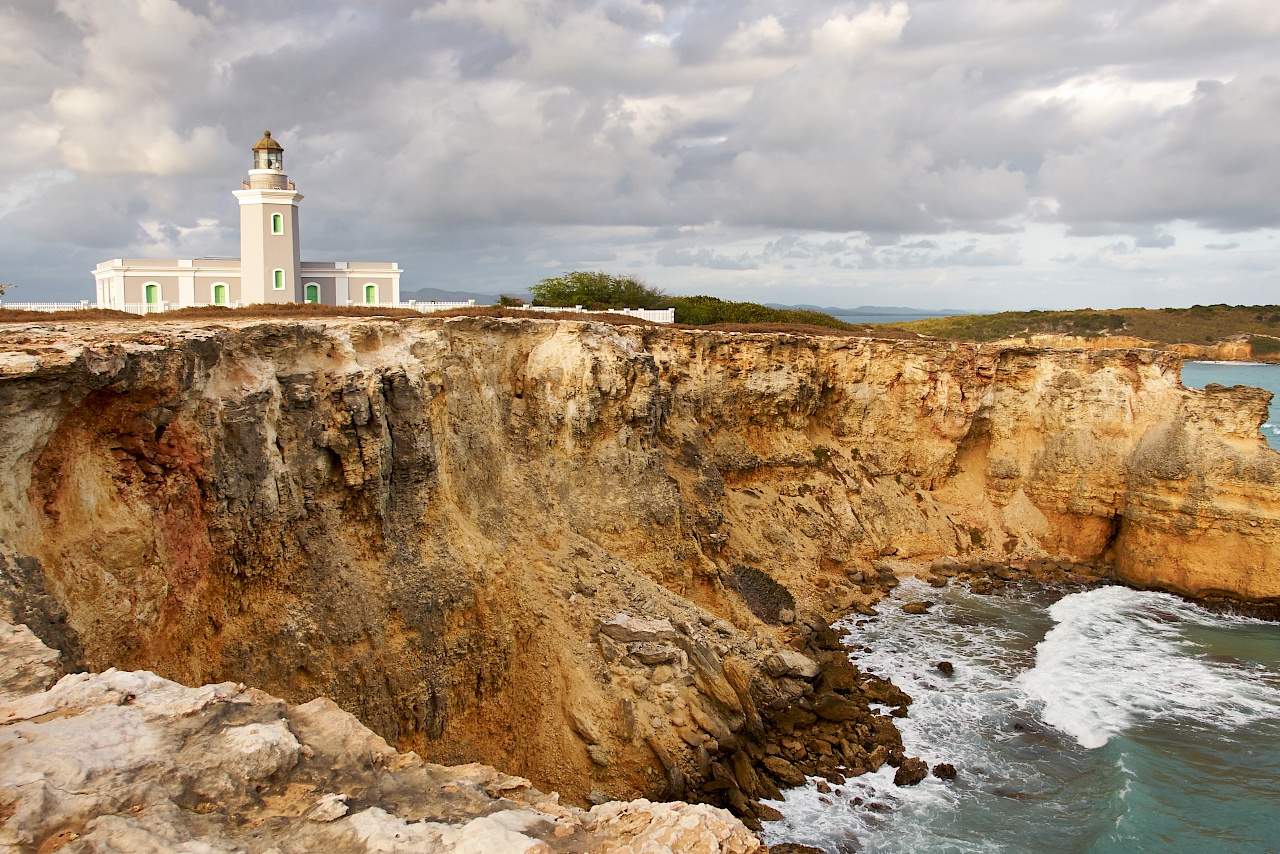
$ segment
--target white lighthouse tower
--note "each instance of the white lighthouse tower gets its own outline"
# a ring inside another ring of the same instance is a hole
[[[253,148],[253,165],[240,190],[234,192],[240,206],[241,258],[209,257],[182,259],[142,259],[118,258],[102,262],[93,270],[99,306],[144,314],[194,306],[223,306],[230,308],[263,303],[317,303],[329,305],[398,305],[401,269],[396,262],[300,261],[298,205],[302,198],[283,170],[283,149],[268,130]]]
[[[283,147],[266,131],[263,138],[253,147],[254,158],[248,179],[234,195],[239,199],[241,238],[241,298],[244,304],[302,302],[303,297],[300,291],[301,268],[298,223],[298,202],[303,198],[283,171]]]

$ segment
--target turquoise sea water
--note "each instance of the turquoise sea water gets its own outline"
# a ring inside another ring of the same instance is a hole
[[[1274,393],[1270,408],[1270,417],[1261,431],[1273,448],[1280,450],[1280,365],[1221,362],[1186,362],[1182,371],[1183,384],[1188,387],[1201,388],[1210,383],[1217,383],[1225,386],[1247,385],[1266,389]]]
[[[896,787],[889,767],[820,793],[813,784],[788,792],[779,806],[787,819],[766,825],[766,842],[796,841],[834,852],[1007,852],[1014,854],[1077,852],[1280,852],[1280,625],[1213,613],[1166,594],[1110,586],[1076,593],[1030,584],[996,596],[977,596],[958,586],[937,590],[909,578],[879,607],[880,616],[843,623],[855,662],[864,670],[890,677],[914,698],[908,719],[898,720],[909,754],[957,766],[959,778],[949,783],[931,777],[917,787]],[[938,603],[922,617],[903,614],[901,603],[924,598]],[[952,661],[955,675],[945,677],[934,665]]]

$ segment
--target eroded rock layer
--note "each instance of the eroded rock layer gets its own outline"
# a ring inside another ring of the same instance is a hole
[[[766,815],[757,801],[807,773],[835,774],[903,758],[890,721],[869,706],[910,702],[847,664],[824,618],[870,604],[888,562],[959,556],[971,562],[1054,557],[1135,583],[1260,600],[1280,598],[1280,458],[1258,434],[1269,396],[1243,388],[1201,392],[1180,387],[1178,356],[1150,351],[1054,351],[1017,347],[734,334],[545,321],[476,319],[393,321],[238,322],[219,325],[8,327],[0,335],[0,450],[12,473],[0,481],[0,605],[80,666],[148,669],[188,685],[241,681],[298,703],[327,695],[393,744],[445,763],[484,761],[582,802],[658,794],[716,800],[752,820]]]

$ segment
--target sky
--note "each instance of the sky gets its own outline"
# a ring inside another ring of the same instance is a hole
[[[1280,303],[1280,4],[1273,0],[909,0],[841,3],[828,0],[606,0],[363,0],[0,0],[0,283],[13,282],[8,301],[89,299],[93,265],[110,258],[238,256],[238,209],[234,197],[264,128],[285,146],[285,169],[302,194],[300,228],[304,260],[395,260],[403,267],[402,290],[430,287],[486,293],[519,292],[542,278],[577,269],[632,275],[669,292],[788,304],[885,305],[971,310]]]

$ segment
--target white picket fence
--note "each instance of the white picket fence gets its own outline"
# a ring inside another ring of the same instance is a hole
[[[660,323],[674,323],[674,309],[651,310],[635,309],[588,310],[580,306],[565,307],[523,305],[525,306],[508,306],[507,309],[539,313],[552,313],[569,312],[590,315],[620,315],[638,318]],[[380,302],[375,306],[385,308],[409,308],[425,313],[430,313],[472,307],[476,306],[474,299],[463,302]],[[361,305],[361,303],[349,302],[348,305]]]
[[[622,315],[660,323],[674,323],[674,308],[657,310],[635,309],[588,310],[580,306],[566,307],[538,306],[527,306],[512,307],[518,310],[545,313],[570,312],[589,315],[596,314]]]
[[[362,303],[348,300],[346,304],[350,306],[358,306],[363,305],[368,307],[412,309],[424,313],[430,313],[471,307],[475,307],[475,300],[459,301],[420,302],[416,301],[368,303]]]
[[[91,307],[88,300],[75,303],[13,303],[0,301],[0,308],[13,310],[47,312],[68,311],[85,310]]]

